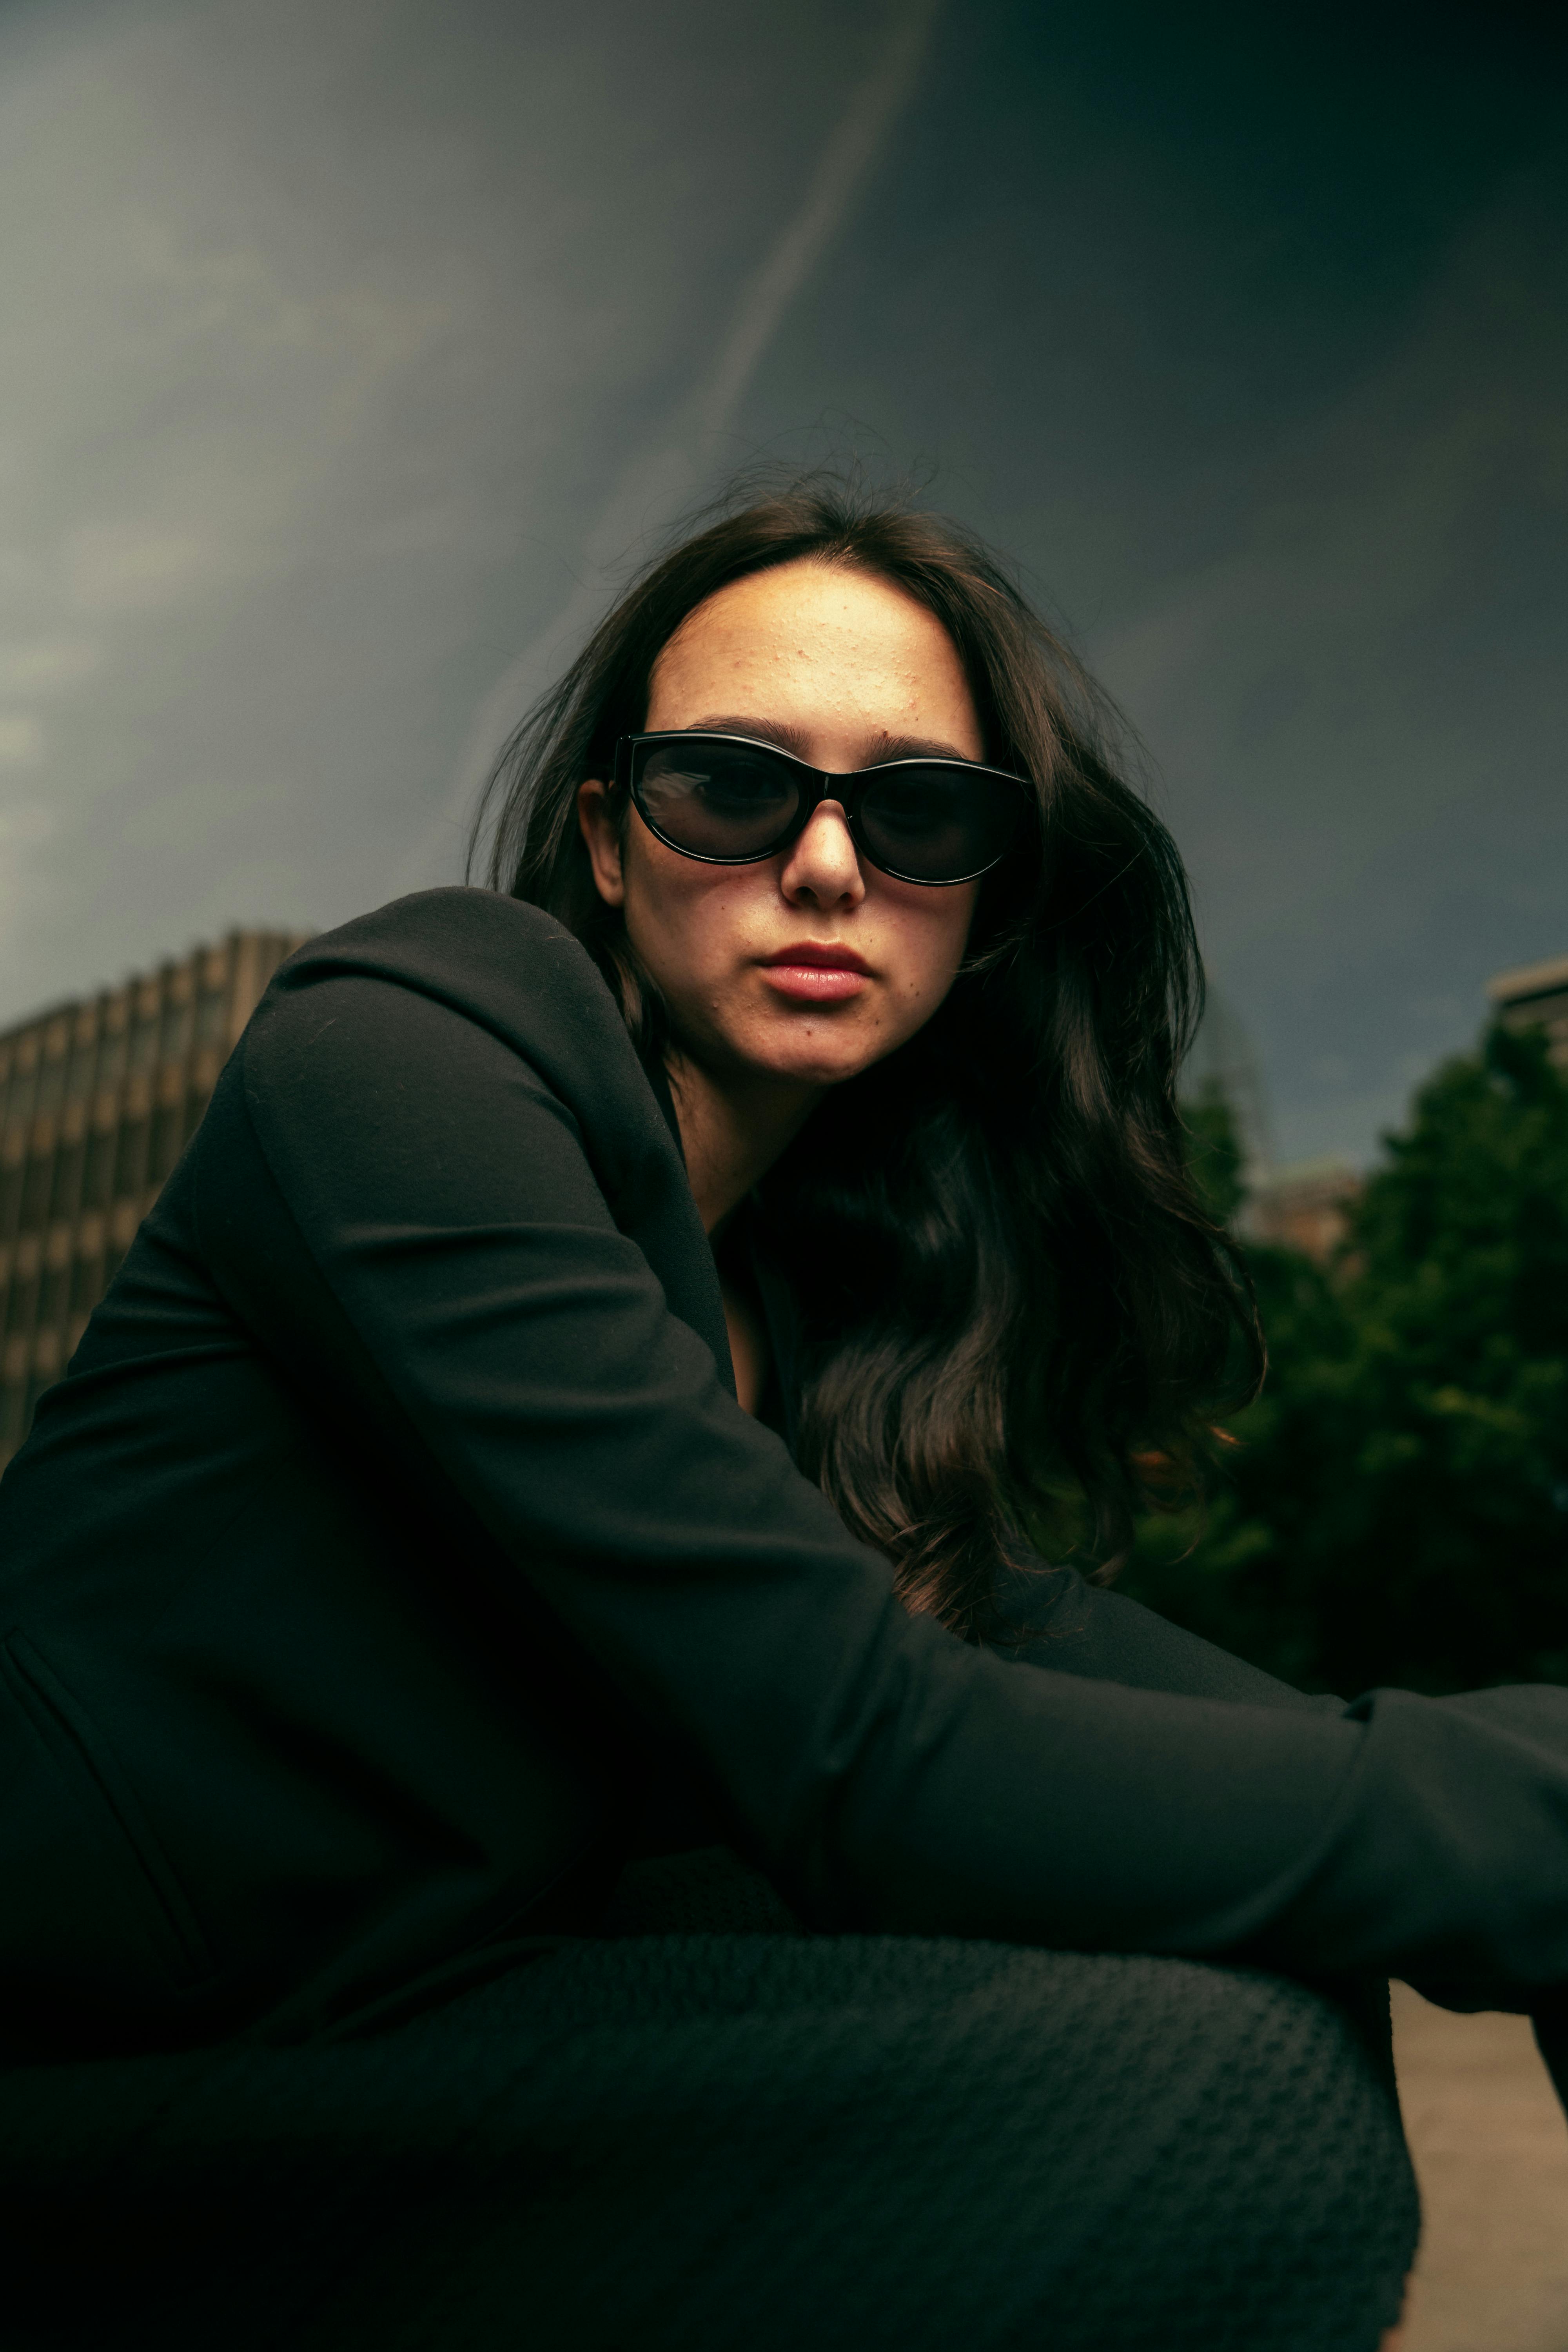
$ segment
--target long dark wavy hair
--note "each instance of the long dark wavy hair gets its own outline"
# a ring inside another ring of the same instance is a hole
[[[1170,834],[1118,770],[1116,714],[994,554],[963,527],[831,473],[735,492],[637,575],[568,670],[518,726],[495,765],[476,822],[474,859],[488,832],[489,885],[551,911],[582,940],[616,993],[639,1051],[651,1063],[671,1045],[661,1002],[593,879],[575,811],[581,780],[609,775],[616,737],[642,728],[657,656],[696,606],[740,576],[801,559],[856,569],[892,583],[942,622],[963,660],[990,761],[1033,781],[1039,820],[1030,842],[984,882],[964,965],[939,1013],[904,1046],[826,1096],[754,1198],[760,1244],[793,1282],[805,1343],[799,1457],[850,1528],[891,1559],[903,1600],[974,1639],[987,1633],[1000,1569],[1027,1560],[1030,1546],[1076,1544],[1103,1578],[1125,1551],[1139,1508],[1188,1493],[1200,1479],[1215,1417],[1257,1392],[1264,1359],[1246,1271],[1229,1238],[1202,1211],[1188,1177],[1175,1080],[1202,1004],[1202,978],[1184,870]]]

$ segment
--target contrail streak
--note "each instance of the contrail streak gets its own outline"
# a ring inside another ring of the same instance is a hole
[[[721,432],[739,405],[781,324],[839,231],[918,83],[943,0],[893,0],[891,34],[828,141],[798,206],[742,289],[726,337],[710,373],[680,403],[654,444],[625,467],[587,535],[585,552],[595,572],[616,561],[647,527],[650,517],[667,515],[691,486],[690,449]],[[605,604],[604,588],[589,581],[578,585],[552,623],[510,663],[479,707],[438,826],[444,850],[454,826],[464,822],[501,740],[567,649],[576,644]],[[428,872],[434,841],[427,835],[417,855],[405,862],[399,887],[414,887]]]
[[[913,93],[942,0],[910,0],[898,7],[892,37],[826,148],[798,212],[786,226],[742,294],[730,333],[710,380],[696,404],[698,429],[710,433],[722,428],[747,389],[784,315],[840,228],[859,187],[879,155],[900,113]]]

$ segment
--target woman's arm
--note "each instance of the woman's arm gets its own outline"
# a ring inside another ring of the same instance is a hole
[[[1015,1571],[999,1596],[997,1650],[1002,1656],[1063,1673],[1183,1696],[1342,1716],[1346,1703],[1331,1696],[1304,1694],[1112,1590],[1089,1585],[1076,1570],[1040,1567]]]
[[[639,1711],[714,1773],[766,1864],[813,1924],[1243,1957],[1302,1970],[1376,1969],[1524,2008],[1533,1986],[1568,1982],[1568,1693],[1538,1688],[1436,1701],[1384,1692],[1340,1715],[1178,1696],[997,1659],[901,1611],[885,1562],[854,1543],[773,1436],[740,1411],[720,1362],[723,1321],[694,1209],[668,1193],[658,1114],[601,985],[566,935],[530,916],[551,955],[559,1003],[534,1014],[532,987],[477,1011],[479,985],[409,975],[395,955],[324,944],[274,991],[219,1088],[195,1171],[209,1265],[263,1346],[345,1435],[374,1445],[390,1475],[449,1488],[489,1530],[500,1569],[539,1591]],[[651,1125],[632,1135],[634,1078]]]

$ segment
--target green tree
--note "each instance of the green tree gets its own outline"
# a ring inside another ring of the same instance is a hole
[[[1207,1079],[1195,1097],[1183,1104],[1183,1116],[1187,1136],[1187,1164],[1204,1207],[1217,1223],[1229,1223],[1245,1199],[1244,1155],[1231,1107],[1218,1080]]]
[[[1250,1254],[1272,1365],[1262,1398],[1237,1419],[1207,1516],[1152,1517],[1143,1528],[1123,1588],[1291,1681],[1350,1692],[1384,1681],[1437,1691],[1514,1679],[1568,1681],[1568,1087],[1549,1063],[1541,1034],[1493,1030],[1479,1054],[1447,1063],[1418,1095],[1409,1131],[1393,1139],[1360,1203],[1341,1260],[1326,1273],[1286,1251]]]

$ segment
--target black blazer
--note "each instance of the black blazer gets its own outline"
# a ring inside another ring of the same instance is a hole
[[[243,2028],[301,2035],[559,1932],[593,1930],[619,1864],[641,1847],[729,1836],[768,1871],[808,1925],[1247,1958],[1296,1969],[1394,1969],[1467,2000],[1530,2006],[1533,1988],[1568,1979],[1568,1692],[1539,1687],[1439,1702],[1393,1692],[1321,1712],[1131,1607],[1076,1590],[1052,1668],[1008,1662],[903,1612],[882,1559],[855,1543],[775,1434],[735,1403],[716,1274],[670,1124],[584,950],[541,912],[487,892],[421,894],[311,942],[280,970],[222,1078],[208,1114],[0,1489],[0,2011],[14,2050],[156,2046]]]

